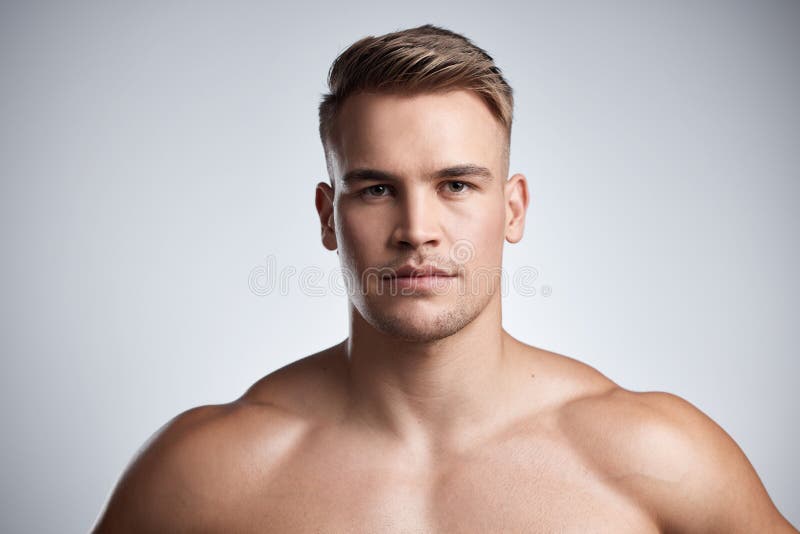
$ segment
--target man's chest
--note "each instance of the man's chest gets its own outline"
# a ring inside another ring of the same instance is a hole
[[[646,533],[659,531],[649,516],[627,496],[618,491],[591,466],[575,455],[548,447],[524,448],[506,446],[461,458],[444,468],[432,468],[428,471],[386,460],[368,450],[315,450],[313,454],[298,455],[261,484],[247,486],[260,489],[242,494],[226,521],[230,531],[247,532],[578,532]]]

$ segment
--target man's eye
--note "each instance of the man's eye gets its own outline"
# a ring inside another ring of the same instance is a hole
[[[362,190],[362,194],[366,196],[378,196],[376,197],[386,196],[389,190],[388,186],[382,184],[378,184],[366,188]]]
[[[462,193],[469,189],[470,185],[464,182],[456,181],[451,181],[446,183],[447,192],[456,193]]]

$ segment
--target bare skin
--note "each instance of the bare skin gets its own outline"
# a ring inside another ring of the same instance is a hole
[[[529,197],[524,175],[509,177],[503,131],[483,102],[467,91],[409,96],[360,94],[349,98],[339,118],[331,164],[334,185],[318,184],[316,202],[324,247],[338,252],[343,268],[359,275],[350,282],[349,335],[343,342],[268,374],[233,403],[193,408],[171,420],[147,442],[121,478],[94,532],[634,532],[797,532],[777,510],[746,456],[725,431],[689,402],[665,392],[628,392],[588,365],[565,356],[522,343],[502,329],[501,296],[486,277],[470,291],[458,292],[479,273],[501,266],[503,243],[521,240]],[[395,268],[407,263],[434,263],[451,274],[442,293],[414,285],[410,294],[381,294],[378,290],[398,281],[360,277],[368,268]],[[453,254],[454,247],[468,243],[469,254]],[[352,170],[381,170],[382,176],[362,172],[357,179]],[[476,166],[490,171],[478,177]]]

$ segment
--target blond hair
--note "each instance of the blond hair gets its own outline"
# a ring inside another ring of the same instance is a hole
[[[335,59],[328,73],[329,94],[323,95],[319,108],[319,129],[331,181],[333,176],[329,152],[336,116],[347,97],[360,92],[393,93],[411,94],[462,89],[473,91],[485,102],[506,133],[504,151],[508,159],[513,113],[513,91],[490,55],[464,36],[438,26],[427,24],[418,27],[389,33],[378,37],[369,36],[356,41]]]

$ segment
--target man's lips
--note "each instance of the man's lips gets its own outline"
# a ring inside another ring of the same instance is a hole
[[[384,282],[388,284],[392,287],[396,287],[404,290],[409,290],[416,294],[422,293],[427,294],[431,292],[436,292],[446,290],[451,287],[458,275],[445,270],[430,265],[417,267],[411,266],[403,266],[393,273],[383,277]]]
[[[438,278],[453,277],[456,275],[447,270],[436,267],[432,265],[427,265],[415,266],[408,264],[402,266],[392,273],[384,276],[384,278]]]

